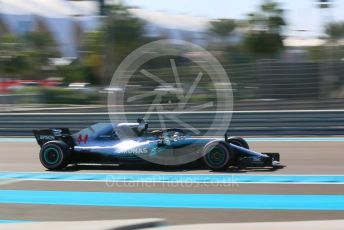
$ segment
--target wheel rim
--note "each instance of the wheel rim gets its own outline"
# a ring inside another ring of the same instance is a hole
[[[45,149],[43,153],[43,155],[44,161],[51,165],[55,164],[60,161],[61,155],[59,151],[55,148],[54,147],[50,147],[46,149]]]
[[[227,156],[226,157],[226,153],[222,148],[218,148],[216,147],[210,151],[207,155],[207,159],[210,164],[214,166],[223,166],[221,165],[225,164]]]

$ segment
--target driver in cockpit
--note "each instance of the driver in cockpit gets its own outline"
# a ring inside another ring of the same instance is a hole
[[[138,118],[137,121],[139,124],[137,127],[137,132],[138,136],[142,136],[147,129],[148,129],[148,125],[145,121],[144,119],[140,118]]]

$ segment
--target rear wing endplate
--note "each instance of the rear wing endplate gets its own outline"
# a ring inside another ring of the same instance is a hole
[[[54,128],[50,129],[39,129],[33,130],[33,133],[36,139],[37,143],[41,146],[48,141],[59,140],[63,141],[69,145],[74,145],[74,141],[68,128]]]

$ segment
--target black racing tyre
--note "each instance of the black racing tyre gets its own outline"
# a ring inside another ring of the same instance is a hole
[[[39,156],[41,162],[44,167],[50,170],[59,170],[64,168],[68,165],[71,152],[71,151],[68,145],[63,142],[59,141],[52,141],[45,143],[42,147]]]
[[[227,139],[227,142],[237,146],[242,147],[248,149],[249,149],[249,145],[248,144],[243,138],[239,137],[231,137]]]
[[[204,153],[203,160],[205,165],[210,169],[216,171],[222,171],[227,169],[231,164],[233,160],[233,155],[229,148],[222,143],[216,142],[215,143],[211,143],[206,146],[204,150],[205,155]]]

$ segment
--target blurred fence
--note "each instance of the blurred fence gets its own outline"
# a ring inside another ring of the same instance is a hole
[[[262,109],[266,110],[283,109],[333,109],[344,108],[344,61],[332,62],[333,61],[312,62],[293,62],[271,61],[258,61],[253,63],[225,65],[223,66],[229,77],[233,93],[235,110],[258,110]],[[191,97],[192,103],[205,103],[217,97],[210,79],[205,76],[199,84],[197,88]],[[128,81],[132,85],[140,85],[139,89],[131,90],[130,94],[144,94],[144,91],[149,92],[154,90],[158,83],[138,73]],[[203,70],[193,63],[191,66],[183,66],[178,68],[179,74],[186,91],[187,91],[194,81],[198,73]],[[148,69],[148,71],[153,73],[166,82],[173,83],[174,79],[171,68],[167,67],[162,69]],[[140,103],[132,102],[138,104],[149,104],[152,100],[142,100]]]
[[[274,112],[270,111],[252,112],[234,112],[229,130],[229,134],[233,136],[288,135],[344,135],[344,110],[336,111],[278,111]],[[54,113],[40,114],[27,113],[21,114],[17,113],[7,114],[0,114],[0,136],[32,136],[32,129],[43,128],[47,128],[68,127],[74,132],[98,122],[109,122],[108,114],[104,113],[68,113],[52,114]],[[206,131],[213,120],[215,113],[207,112],[192,114],[185,114],[178,116],[178,118],[203,132]],[[149,119],[149,127],[153,129],[160,127],[160,122],[157,114],[153,114]],[[135,121],[138,117],[142,117],[144,114],[136,113],[131,113],[126,115],[128,121]],[[172,121],[166,120],[166,127],[181,127],[180,125]]]
[[[234,86],[236,100],[265,100],[269,99],[282,100],[311,100],[340,98],[344,98],[344,62],[260,62],[255,63],[227,66],[226,69]]]
[[[232,64],[223,66],[227,73],[232,84],[232,88],[234,96],[235,110],[286,109],[333,109],[344,108],[344,61],[330,62],[331,61],[316,62],[293,62],[271,61],[258,61],[244,64]],[[13,105],[19,103],[24,105],[26,103],[85,104],[106,104],[106,96],[100,87],[89,86],[87,89],[75,90],[53,87],[42,89],[33,89],[34,87],[24,87],[21,91],[31,93],[23,94],[16,93],[0,95],[0,104],[4,104]],[[131,96],[153,91],[159,87],[158,83],[144,76],[138,72],[129,82],[127,90]],[[214,90],[208,90],[212,87],[210,80],[202,80],[190,99],[191,103],[204,103],[214,98]],[[194,63],[183,66],[179,66],[178,70],[186,92],[189,89],[200,70]],[[167,82],[173,84],[174,82],[173,73],[169,65],[165,68],[161,68],[149,70],[157,76]],[[147,98],[143,101],[132,101],[136,105],[152,103],[151,99]]]
[[[308,62],[275,61],[260,61],[241,64],[228,64],[222,66],[226,71],[231,82],[235,100],[239,102],[241,101],[254,100],[298,100],[331,99],[339,98],[344,100],[344,61],[334,61]],[[179,74],[182,82],[187,86],[191,85],[199,72],[202,71],[198,66],[193,63],[189,65],[178,67]],[[151,69],[146,69],[150,72],[169,83],[174,83],[173,73],[170,67],[165,68]],[[144,87],[151,86],[157,83],[141,74],[137,74],[130,83],[133,84],[140,84]],[[201,82],[200,86],[205,88],[210,86]]]

